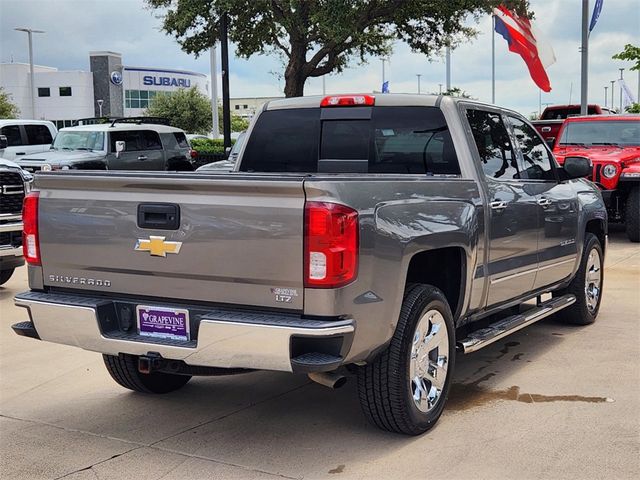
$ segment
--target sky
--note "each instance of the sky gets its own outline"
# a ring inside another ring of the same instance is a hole
[[[34,60],[36,64],[51,66],[64,70],[89,70],[89,51],[108,50],[122,53],[125,65],[184,69],[210,74],[209,55],[195,56],[183,52],[173,38],[162,32],[159,12],[149,10],[142,0],[0,0],[0,62],[28,62],[28,47],[26,33],[14,31],[14,27],[27,27],[47,31],[34,36]],[[508,51],[506,41],[496,34],[496,103],[527,115],[538,111],[539,103],[580,103],[580,48],[581,0],[529,0],[535,15],[535,26],[552,45],[557,61],[547,69],[553,90],[541,95],[530,77],[522,58]],[[590,37],[589,50],[589,102],[604,104],[604,87],[608,86],[610,103],[611,81],[620,77],[619,68],[625,68],[624,75],[634,95],[638,93],[638,72],[628,72],[632,63],[610,59],[628,43],[640,45],[640,0],[605,0],[601,16]],[[480,34],[452,51],[452,86],[459,87],[478,100],[491,102],[491,17],[485,16],[476,26]],[[419,73],[422,93],[437,92],[440,84],[445,84],[445,65],[443,57],[427,58],[399,42],[395,45],[385,72],[392,93],[416,93]],[[277,74],[284,70],[277,56],[254,56],[247,60],[236,57],[232,44],[230,50],[230,95],[236,97],[281,96],[284,84]],[[382,61],[373,57],[365,66],[355,63],[341,74],[326,77],[326,93],[374,91],[381,89]],[[309,79],[304,94],[322,94],[322,79]],[[615,105],[619,105],[619,88],[615,87]]]

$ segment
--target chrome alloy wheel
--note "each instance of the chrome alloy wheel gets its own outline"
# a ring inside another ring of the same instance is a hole
[[[600,255],[597,249],[593,248],[590,252],[586,264],[585,287],[586,301],[588,310],[592,313],[596,310],[600,296],[601,290],[602,277],[601,260]]]
[[[439,311],[433,309],[425,312],[418,322],[414,334],[410,357],[409,380],[413,399],[416,407],[422,412],[429,412],[438,402],[442,395],[447,374],[449,350],[449,340],[445,320]]]

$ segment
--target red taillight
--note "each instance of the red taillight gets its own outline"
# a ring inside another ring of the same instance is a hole
[[[356,211],[348,207],[338,204],[318,202],[306,202],[305,207],[305,286],[312,288],[335,288],[343,286],[354,280],[357,274],[358,252],[358,219]]]
[[[189,153],[191,158],[194,159],[198,157],[198,152],[195,150],[191,149]]]
[[[320,106],[323,107],[350,106],[373,106],[375,103],[375,97],[371,95],[336,95],[332,96],[327,96],[322,99]]]
[[[38,212],[39,192],[31,192],[24,197],[22,217],[23,221],[23,252],[26,262],[32,265],[41,265],[38,232]]]

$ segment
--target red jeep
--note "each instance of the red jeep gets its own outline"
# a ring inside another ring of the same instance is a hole
[[[594,167],[590,179],[600,187],[607,207],[610,221],[624,223],[629,239],[634,242],[640,242],[640,115],[610,115],[605,116],[596,116],[574,117],[566,119],[559,133],[559,141],[555,144],[553,152],[561,165],[566,157],[578,156],[590,158]]]

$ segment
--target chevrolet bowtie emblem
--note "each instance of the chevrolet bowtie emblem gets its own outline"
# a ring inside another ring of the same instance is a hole
[[[182,246],[182,242],[165,241],[165,237],[159,236],[150,236],[149,239],[138,239],[134,248],[137,251],[150,252],[150,255],[165,257],[167,253],[171,253],[178,254]]]

